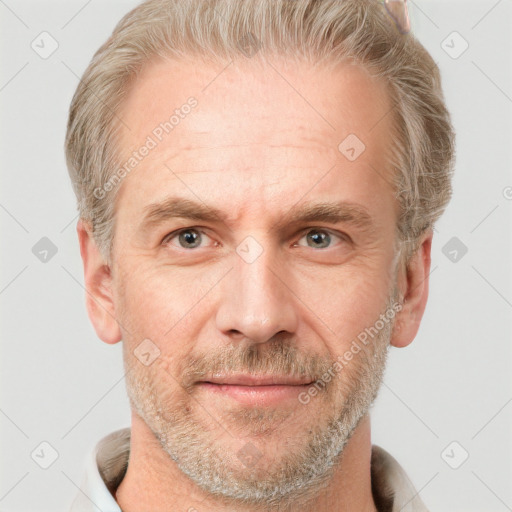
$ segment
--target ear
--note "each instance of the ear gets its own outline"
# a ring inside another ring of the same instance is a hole
[[[91,225],[79,219],[77,227],[81,255],[83,263],[86,294],[86,306],[89,318],[99,338],[106,343],[113,344],[121,341],[121,332],[115,316],[112,288],[112,281],[110,269],[103,258],[92,235]]]
[[[408,261],[403,264],[399,271],[397,284],[401,297],[403,297],[403,303],[401,311],[397,315],[393,332],[390,344],[396,347],[404,347],[410,344],[417,334],[425,309],[428,297],[429,276],[431,263],[431,249],[433,233],[431,229],[421,238],[421,240],[418,248]]]

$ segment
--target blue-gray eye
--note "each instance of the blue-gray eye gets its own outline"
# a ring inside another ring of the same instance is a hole
[[[308,242],[309,246],[315,248],[325,248],[329,246],[331,242],[331,235],[325,231],[312,230],[306,235]],[[309,245],[310,241],[313,245]]]
[[[199,246],[201,242],[202,236],[200,232],[196,230],[192,229],[188,229],[178,234],[178,239],[181,247],[188,249],[195,248]]]

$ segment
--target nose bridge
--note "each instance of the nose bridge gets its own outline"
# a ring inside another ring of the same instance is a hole
[[[225,283],[227,287],[223,290],[221,302],[217,315],[217,324],[219,329],[227,334],[238,334],[248,338],[255,343],[264,343],[281,331],[293,332],[296,328],[296,317],[293,302],[293,294],[282,281],[285,274],[285,270],[274,250],[266,244],[261,243],[249,235],[237,248],[234,257],[234,268],[229,274],[229,282]]]

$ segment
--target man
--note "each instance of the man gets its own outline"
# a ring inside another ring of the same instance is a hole
[[[375,0],[148,0],[127,15],[92,59],[71,104],[66,145],[68,165],[78,199],[80,218],[77,229],[84,266],[88,313],[99,337],[108,344],[123,342],[126,383],[132,411],[132,425],[101,440],[91,457],[85,482],[71,510],[135,511],[427,511],[398,461],[371,441],[369,411],[381,384],[389,346],[404,347],[415,338],[427,302],[432,227],[448,202],[454,141],[448,113],[444,105],[437,66],[413,36],[403,31],[387,6]]]

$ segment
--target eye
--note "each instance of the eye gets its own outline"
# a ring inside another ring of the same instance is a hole
[[[342,236],[334,234],[329,231],[321,229],[310,229],[300,240],[306,239],[306,246],[311,247],[317,249],[322,249],[329,248],[332,244],[333,238],[343,241],[347,239]],[[299,242],[297,245],[304,245]]]
[[[169,244],[185,249],[195,249],[200,246],[204,238],[209,239],[209,237],[203,232],[199,230],[192,228],[187,228],[185,229],[171,233],[165,237],[161,244],[165,245]],[[173,242],[176,240],[177,244]]]

